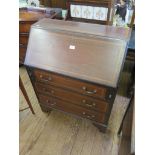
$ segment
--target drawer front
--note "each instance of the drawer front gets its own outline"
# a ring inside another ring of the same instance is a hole
[[[102,123],[104,123],[105,119],[105,114],[99,113],[100,112],[91,111],[82,107],[74,105],[75,104],[70,104],[61,100],[54,98],[43,95],[39,95],[38,98],[39,96],[39,102],[45,106],[49,108],[59,109],[60,110],[70,113],[80,116],[84,118],[85,118],[96,121]]]
[[[91,110],[94,110],[102,112],[106,112],[108,110],[108,106],[109,104],[103,101],[99,100],[86,96],[66,90],[54,87],[55,86],[48,86],[44,84],[36,83],[35,84],[35,85],[37,92],[41,93],[55,97],[59,98],[66,101],[71,102],[71,103],[79,105]]]
[[[20,34],[19,37],[19,44],[26,45],[27,47],[28,41],[28,36],[29,38],[28,34],[22,35],[24,34]]]
[[[27,48],[24,46],[20,46],[19,49],[19,59],[20,63],[24,63],[26,52]]]
[[[52,85],[68,88],[69,89],[86,95],[103,99],[105,99],[106,95],[106,91],[108,91],[104,87],[93,84],[87,83],[88,82],[83,82],[79,80],[71,79],[73,78],[66,77],[56,74],[43,71],[34,69],[34,74],[37,81],[43,82],[47,84]]]
[[[35,23],[36,22],[26,21],[24,22],[19,22],[19,32],[24,33],[29,33],[30,31],[31,25]]]

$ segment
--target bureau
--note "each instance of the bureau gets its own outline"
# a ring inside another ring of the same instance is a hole
[[[30,28],[32,24],[33,24],[39,20],[43,18],[56,18],[56,17],[60,12],[61,14],[61,9],[44,8],[25,7],[19,9],[19,60],[20,64],[23,64],[24,62],[26,52],[28,41]]]
[[[67,21],[63,21],[51,19],[42,19],[31,26],[31,31],[24,64],[26,67],[42,111],[47,112],[51,111],[53,108],[75,116],[91,120],[94,125],[100,129],[100,131],[105,132],[108,125],[108,122],[117,91],[119,77],[123,64],[126,53],[126,49],[131,33],[130,29],[118,28],[101,25]]]

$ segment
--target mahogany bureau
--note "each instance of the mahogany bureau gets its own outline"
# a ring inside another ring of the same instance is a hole
[[[67,21],[63,21],[51,19],[43,19],[31,26],[31,31],[24,64],[25,64],[37,97],[42,110],[43,111],[48,112],[55,109],[84,118],[90,119],[94,125],[98,127],[100,131],[105,132],[107,127],[111,111],[117,90],[119,77],[126,53],[126,49],[130,35],[130,29],[118,28],[94,24]]]
[[[32,24],[33,24],[39,20],[43,18],[54,18],[60,13],[61,13],[60,9],[46,8],[42,8],[26,7],[22,7],[24,8],[19,8],[19,61],[22,65],[24,62],[25,57],[28,41],[30,28]]]

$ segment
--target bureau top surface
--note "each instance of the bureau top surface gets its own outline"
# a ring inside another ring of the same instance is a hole
[[[125,50],[130,36],[130,29],[116,28],[102,25],[81,23],[75,22],[63,21],[48,19],[43,19],[31,26],[31,30],[27,50],[25,61],[25,65],[42,69],[49,71],[54,72],[76,78],[112,87],[117,87],[119,76],[122,66],[125,54]]]

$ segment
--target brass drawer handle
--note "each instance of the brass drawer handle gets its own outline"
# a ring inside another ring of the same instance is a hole
[[[21,43],[20,42],[19,46],[27,46],[25,44]]]
[[[52,106],[56,105],[56,102],[52,103],[51,104],[49,100],[46,100],[46,102],[50,104]]]
[[[95,115],[87,115],[84,111],[82,114],[86,116],[88,118],[95,118]]]
[[[87,94],[95,94],[97,91],[98,90],[88,91],[87,87],[83,86],[82,88],[85,92],[86,91]]]
[[[86,103],[86,100],[82,100],[83,104],[84,102],[86,106],[89,107],[95,107],[96,105],[96,103],[92,102],[94,103],[90,104]]]
[[[86,104],[87,107],[93,107],[94,106],[95,108],[96,104],[94,103],[92,104]]]
[[[48,79],[44,78],[41,74],[40,76],[41,80],[47,82],[52,80],[52,78],[50,77],[46,78]]]

